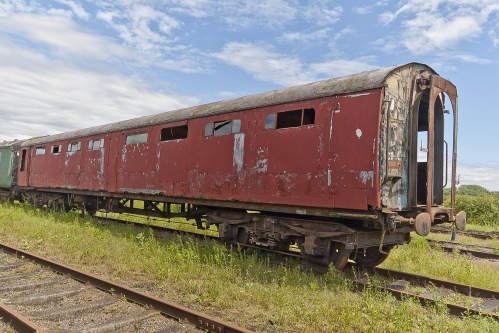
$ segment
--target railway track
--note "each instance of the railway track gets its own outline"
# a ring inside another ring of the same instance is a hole
[[[480,258],[486,259],[499,260],[499,254],[497,249],[482,246],[466,245],[455,242],[446,242],[427,239],[428,243],[433,246],[437,246],[448,252],[452,252],[458,249],[461,254],[465,254]],[[184,231],[180,231],[176,229],[130,221],[126,221],[112,218],[102,218],[101,216],[100,221],[104,224],[108,223],[131,224],[141,228],[146,227],[150,228],[159,235],[166,233],[176,233],[181,235],[183,234],[189,237],[193,237],[199,239],[207,239],[218,240],[217,236],[208,235],[204,233],[200,233]],[[291,255],[297,257],[301,257],[290,252],[285,252],[285,254]],[[243,247],[253,247],[247,244],[246,243]]]
[[[475,238],[484,239],[499,239],[499,232],[493,232],[495,231],[487,232],[483,232],[474,230],[470,230],[462,231],[456,230],[454,231],[458,234],[463,235]],[[440,226],[432,226],[431,231],[431,232],[440,233],[452,233],[452,227]]]
[[[499,260],[499,254],[498,249],[487,247],[472,245],[466,245],[454,242],[450,242],[431,240],[427,240],[430,245],[437,246],[441,248],[447,252],[453,252],[457,250],[462,254],[467,254],[479,258],[497,260]]]
[[[499,320],[499,292],[495,291],[424,276],[381,268],[364,269],[352,263],[344,271],[356,272],[350,278],[356,290],[360,291],[369,288],[376,288],[381,291],[390,293],[398,299],[410,297],[417,300],[423,305],[440,303],[446,306],[450,314],[458,316],[475,315],[484,315]],[[366,274],[380,276],[388,279],[387,284],[374,286],[368,281],[363,281],[355,278]],[[291,252],[273,251],[267,248],[245,244],[240,245],[248,248],[261,249],[281,255],[300,258],[299,254]],[[496,254],[469,250],[461,246],[460,253],[466,253],[489,258],[496,259]],[[450,245],[460,245],[455,243],[439,242],[429,240],[430,244],[441,247],[448,252],[455,249]],[[201,239],[209,239],[218,240],[217,236],[207,236],[202,234],[186,232],[184,230],[183,234]],[[174,229],[147,225],[156,232],[179,232]],[[145,225],[134,222],[125,222],[113,219],[112,222],[125,223],[132,223],[140,227]],[[419,292],[422,287],[423,291]]]
[[[17,332],[84,332],[89,333],[112,332],[192,332],[201,330],[209,332],[226,333],[251,333],[251,331],[211,317],[206,315],[105,280],[98,277],[40,257],[21,250],[0,244],[0,316]]]
[[[355,289],[360,292],[366,289],[375,289],[392,294],[398,299],[412,298],[418,301],[424,306],[430,304],[445,305],[450,314],[458,316],[479,315],[499,320],[499,292],[422,276],[378,268],[370,270],[362,270],[353,264],[345,272],[345,277],[350,278]],[[228,326],[224,326],[218,321],[211,318],[202,317],[198,314],[188,315],[179,310],[165,310],[157,303],[161,300],[154,299],[149,301],[142,299],[143,294],[128,293],[128,288],[117,286],[110,286],[107,281],[103,284],[93,282],[94,278],[80,277],[78,272],[68,272],[66,267],[56,264],[52,270],[61,274],[69,275],[79,281],[76,285],[80,288],[85,287],[89,284],[96,286],[98,289],[107,291],[106,295],[115,301],[123,302],[124,299],[141,304],[146,304],[155,311],[139,306],[141,312],[153,312],[150,318],[158,318],[160,312],[174,318],[178,320],[186,320],[197,327],[201,327],[210,332],[249,332],[249,331]],[[14,313],[18,311],[27,318],[38,323],[36,315],[45,311],[35,308],[24,309],[21,305],[21,311],[14,307]],[[155,233],[179,232],[178,230],[117,220],[121,223],[132,223],[140,227],[147,227],[153,229]],[[26,264],[26,259],[35,259],[28,253],[7,247],[5,252],[16,253],[24,259],[20,261]],[[358,279],[359,276],[382,277],[386,279],[386,283],[373,285],[369,280]],[[201,239],[218,239],[218,237],[196,234]],[[41,330],[35,326],[34,329],[20,329],[19,332],[33,332]],[[298,257],[297,253],[278,252],[280,255]],[[178,329],[171,332],[185,332],[186,327],[181,325]],[[58,318],[58,326],[71,324]],[[194,236],[189,232],[180,232],[191,238]],[[0,273],[0,289],[3,284],[3,275]],[[108,219],[100,223],[117,223]],[[123,295],[119,297],[109,296],[109,291],[116,295]],[[6,271],[5,267],[0,264],[0,271]],[[49,329],[50,332],[65,331]],[[356,273],[348,277],[349,271]],[[45,270],[39,269],[43,274],[47,274]],[[73,332],[78,330],[73,329],[65,330]],[[65,277],[57,275],[58,280]],[[31,294],[24,291],[25,296]],[[134,328],[133,332],[141,332]],[[150,329],[144,331],[155,332]],[[251,245],[249,247],[260,248]],[[0,251],[0,259],[3,255]],[[13,327],[15,321],[11,321]],[[15,267],[7,270],[12,271]],[[274,252],[269,249],[264,250]],[[57,312],[54,307],[53,311]]]
[[[472,286],[424,276],[381,268],[365,269],[360,269],[353,264],[349,267],[357,273],[357,275],[362,275],[366,272],[387,278],[393,281],[381,286],[374,286],[379,290],[390,293],[400,300],[404,298],[410,297],[419,301],[422,305],[435,304],[437,303],[445,305],[451,315],[460,316],[474,315],[487,316],[499,321],[499,292],[494,290],[485,289]],[[356,288],[363,290],[367,288],[373,288],[373,286],[363,281],[353,280]],[[419,292],[411,291],[411,287],[416,287],[420,288],[413,288]],[[423,291],[418,290],[422,287]]]

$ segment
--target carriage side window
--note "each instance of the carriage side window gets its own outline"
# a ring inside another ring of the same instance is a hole
[[[277,114],[277,120],[276,127],[277,129],[284,128],[297,127],[301,126],[302,110],[293,110],[291,111],[281,112]]]
[[[45,147],[37,147],[35,153],[35,155],[44,155],[45,153]]]
[[[99,150],[99,149],[103,148],[104,144],[104,139],[98,139],[96,140],[90,140],[88,146],[88,150]]]
[[[188,134],[188,126],[186,125],[182,125],[180,126],[176,126],[167,128],[163,128],[161,131],[160,141],[169,141],[173,140],[186,139]]]
[[[276,116],[277,116],[276,113],[272,113],[267,115],[265,121],[265,129],[273,129],[275,128]]]
[[[294,110],[281,112],[277,113],[267,114],[265,121],[265,129],[276,129],[297,127],[305,125],[310,125],[315,123],[315,108],[308,108],[306,109]]]
[[[206,124],[205,129],[205,136],[220,136],[227,135],[233,133],[239,133],[241,128],[241,119],[235,119],[233,120],[228,120],[220,121],[212,123],[212,122]]]
[[[227,135],[231,133],[232,126],[232,122],[229,120],[227,121],[223,121],[215,122],[214,125],[214,129],[213,134],[214,136],[218,136]]]
[[[213,134],[213,122],[210,122],[206,124],[204,133],[206,137],[207,136],[212,136]]]
[[[73,143],[70,143],[68,146],[68,152],[73,152],[80,151],[81,149],[81,142],[77,142]]]
[[[131,145],[135,144],[146,143],[148,139],[148,133],[135,133],[137,134],[132,134],[127,136],[126,141],[126,145]]]
[[[314,124],[315,122],[315,109],[313,108],[308,108],[303,110],[303,116],[302,125],[307,125]]]
[[[60,145],[54,145],[56,146],[52,146],[51,149],[51,153],[54,154],[59,154],[61,152],[62,148],[62,146]]]

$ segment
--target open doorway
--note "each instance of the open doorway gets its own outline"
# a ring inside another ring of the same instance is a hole
[[[421,95],[417,109],[417,205],[427,205],[428,185],[432,185],[432,199],[431,205],[443,205],[443,189],[446,184],[446,170],[447,163],[446,159],[447,145],[444,136],[444,94],[440,94],[435,100],[433,114],[433,126],[430,126],[429,112],[430,102],[430,89],[426,89]],[[428,173],[431,167],[432,175],[431,184],[428,184]],[[433,141],[433,150],[428,144]],[[430,127],[434,127],[430,133]],[[429,154],[433,153],[433,159]],[[430,167],[428,163],[432,164]]]

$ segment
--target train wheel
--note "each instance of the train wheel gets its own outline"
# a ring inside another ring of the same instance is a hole
[[[332,242],[331,246],[331,250],[328,263],[332,263],[337,270],[342,270],[348,262],[350,255],[350,250],[347,250],[345,244],[338,242]],[[308,260],[308,264],[311,268],[313,273],[317,275],[321,275],[327,273],[329,268],[329,264],[324,263],[324,261],[312,258]]]
[[[365,249],[359,249],[356,251],[352,252],[350,256],[352,260],[354,260],[357,264],[362,266],[371,268],[376,266],[382,263],[388,256],[388,254],[380,253],[378,245],[373,247],[369,247]],[[388,245],[384,245],[382,249],[386,252],[390,252],[392,246]]]
[[[341,270],[344,268],[347,263],[349,259],[350,254],[350,250],[347,250],[345,245],[344,243],[336,242],[332,242],[331,246],[330,259],[329,257],[330,261],[334,265],[336,269]]]

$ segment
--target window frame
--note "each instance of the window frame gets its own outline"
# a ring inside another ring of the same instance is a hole
[[[50,150],[51,154],[55,155],[59,155],[62,151],[62,145],[53,145]]]
[[[125,144],[126,146],[131,145],[135,145],[144,144],[148,143],[148,139],[149,133],[147,132],[135,132],[137,133],[132,133],[127,135],[125,140]],[[144,138],[145,136],[145,140]]]
[[[167,127],[162,128],[160,132],[160,142],[164,142],[180,140],[184,140],[188,138],[189,133],[189,129],[187,124],[182,124],[184,125],[180,125]]]
[[[264,130],[273,130],[293,128],[298,128],[296,127],[315,125],[315,108],[303,108],[301,109],[289,110],[285,111],[275,112],[267,114],[264,121]],[[298,117],[298,112],[300,112],[300,120],[299,125],[297,121]],[[279,115],[281,115],[281,119],[280,121]]]
[[[227,119],[223,120],[213,121],[206,123],[204,130],[204,137],[210,137],[214,136],[218,137],[233,134],[240,133],[241,129],[242,121],[238,117],[234,119]],[[230,128],[230,131],[226,130]],[[227,127],[227,125],[231,125]],[[218,129],[217,127],[218,124]]]
[[[104,138],[99,138],[101,139],[93,139],[89,140],[87,150],[91,151],[95,151],[103,149],[104,145]],[[95,145],[98,141],[99,144],[98,147],[95,147]]]
[[[73,153],[81,150],[81,142],[77,141],[79,142],[72,142],[68,143],[68,148],[67,152],[69,153]],[[72,148],[76,146],[76,149],[74,149]]]
[[[45,155],[46,153],[46,147],[44,146],[40,146],[35,148],[35,156]]]

